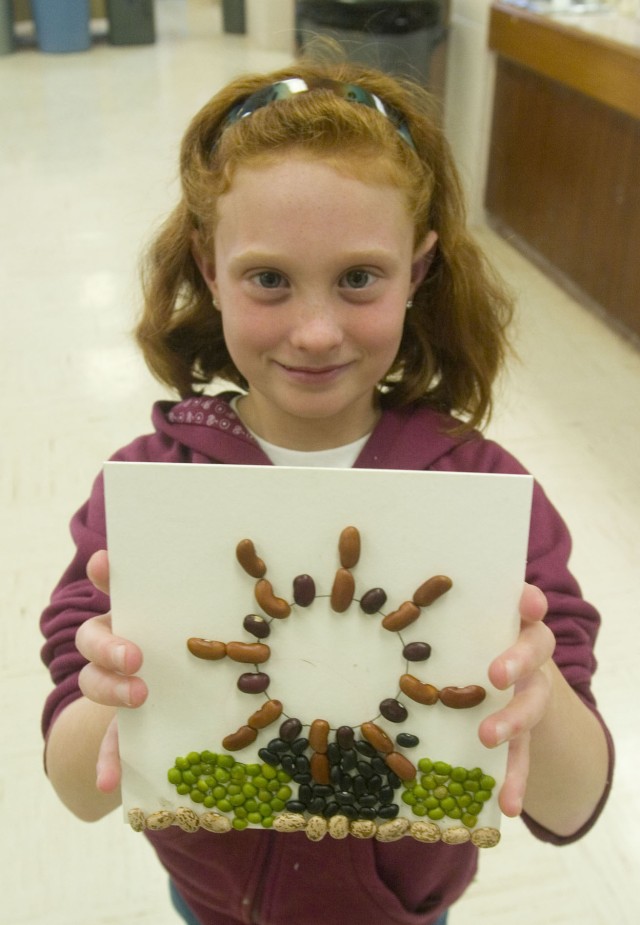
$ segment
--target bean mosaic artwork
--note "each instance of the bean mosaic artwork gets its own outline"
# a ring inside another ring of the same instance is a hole
[[[254,640],[225,642],[192,637],[187,640],[188,651],[196,658],[213,662],[229,659],[241,667],[236,686],[242,693],[267,697],[259,708],[251,710],[244,724],[228,732],[213,750],[194,751],[177,758],[167,774],[169,782],[192,806],[145,815],[135,808],[128,813],[132,828],[157,830],[176,824],[186,831],[206,830],[218,833],[255,827],[285,832],[304,831],[309,839],[356,837],[392,841],[407,835],[424,842],[473,843],[482,848],[498,844],[499,830],[477,825],[484,806],[492,797],[495,780],[478,767],[468,769],[426,756],[419,737],[406,727],[393,736],[380,726],[380,717],[393,727],[410,722],[410,709],[437,708],[466,711],[481,704],[487,692],[479,685],[437,687],[414,676],[409,667],[428,661],[432,649],[427,641],[404,642],[401,632],[419,619],[423,611],[453,589],[450,577],[436,574],[423,582],[408,599],[394,609],[386,610],[387,593],[378,586],[357,596],[353,570],[361,558],[361,535],[355,526],[344,527],[338,541],[338,563],[329,598],[332,611],[343,614],[355,603],[366,614],[379,617],[383,628],[397,637],[404,672],[399,675],[396,691],[372,706],[371,714],[357,726],[344,725],[333,728],[325,718],[289,716],[283,703],[267,694],[272,679],[265,669],[271,655],[271,634],[277,646],[277,622],[295,618],[296,608],[311,608],[317,597],[315,580],[306,573],[293,578],[291,598],[279,596],[266,576],[268,568],[250,539],[243,539],[236,546],[236,559],[246,574],[255,580],[254,594],[260,613],[247,614],[241,626]],[[233,754],[256,743],[256,761],[240,762]]]

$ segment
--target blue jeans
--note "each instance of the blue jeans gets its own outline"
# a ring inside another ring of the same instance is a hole
[[[188,925],[201,925],[193,913],[188,907],[176,888],[172,881],[170,881],[170,891],[173,904],[176,910]],[[437,921],[434,925],[446,925],[447,921],[447,911]]]

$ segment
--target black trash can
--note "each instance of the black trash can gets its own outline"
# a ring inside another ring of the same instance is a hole
[[[296,0],[296,39],[299,50],[304,50],[316,35],[324,35],[339,42],[350,60],[377,68],[393,75],[409,77],[425,85],[429,85],[432,56],[446,36],[447,0],[397,0],[388,4],[376,0]]]
[[[110,42],[115,45],[126,45],[153,44],[155,40],[155,23],[154,0],[107,0],[106,6],[109,23],[109,34]]]
[[[223,4],[222,8],[223,14],[223,28],[226,33],[233,34],[244,34],[246,30],[246,21],[245,0],[223,0]]]

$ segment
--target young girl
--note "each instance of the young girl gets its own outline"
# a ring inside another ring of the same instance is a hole
[[[151,249],[145,270],[146,302],[137,335],[148,364],[158,378],[178,390],[182,401],[157,403],[152,414],[155,431],[115,454],[116,460],[322,466],[517,473],[525,471],[512,457],[477,431],[491,410],[491,386],[504,358],[511,303],[466,231],[458,181],[429,96],[415,87],[346,63],[326,65],[302,61],[276,74],[235,79],[197,114],[184,137],[181,154],[182,197]],[[505,814],[519,815],[537,838],[564,845],[590,829],[607,799],[613,748],[590,691],[598,618],[566,568],[571,544],[565,527],[537,485],[534,494],[526,586],[521,601],[521,635],[486,668],[493,686],[514,691],[509,706],[482,722],[478,735],[487,748],[509,741],[508,773],[499,800]],[[146,833],[170,875],[174,900],[187,921],[210,925],[249,922],[370,925],[374,923],[443,923],[448,908],[473,879],[477,860],[475,846],[426,845],[407,837],[390,844],[352,839],[311,842],[304,836],[252,830],[217,837],[202,831],[188,835],[175,828]],[[43,712],[48,776],[62,801],[81,818],[95,821],[120,803],[115,708],[141,706],[147,695],[139,647],[112,634],[109,614],[103,485],[99,476],[90,499],[71,521],[77,552],[42,618],[44,657],[56,685]],[[214,397],[199,390],[219,377],[237,386]]]

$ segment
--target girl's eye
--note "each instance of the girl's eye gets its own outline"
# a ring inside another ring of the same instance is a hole
[[[265,270],[256,274],[254,278],[258,285],[265,289],[277,289],[285,284],[285,279],[283,275],[273,270]]]
[[[367,270],[360,268],[356,268],[348,271],[342,278],[341,284],[352,289],[363,289],[370,285],[376,278]]]

